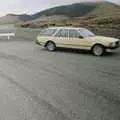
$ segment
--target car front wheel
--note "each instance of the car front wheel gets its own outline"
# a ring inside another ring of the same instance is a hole
[[[104,46],[100,45],[95,45],[92,49],[92,51],[95,56],[99,56],[103,55],[105,51]]]
[[[48,42],[46,46],[47,50],[50,51],[55,51],[56,47],[54,43],[52,42]]]

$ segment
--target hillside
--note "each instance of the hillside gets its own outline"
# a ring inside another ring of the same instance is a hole
[[[31,20],[31,16],[25,14],[19,15],[12,14],[8,14],[8,15],[1,17],[0,18],[0,24],[13,24],[21,22],[25,22],[26,21]]]
[[[98,15],[96,14],[101,15],[105,14],[104,15],[111,13],[112,14],[113,14],[120,10],[120,6],[114,4],[109,2],[85,2],[81,3],[77,3],[69,5],[61,6],[48,9],[37,13],[32,15],[32,18],[35,19],[36,19],[44,15],[45,16],[60,15],[62,15],[70,17],[78,17],[85,16],[89,14]]]
[[[109,2],[98,2],[100,3],[96,4],[96,7],[93,11],[89,12],[87,16],[103,16],[101,17],[106,16],[108,16],[113,15],[111,16],[116,15],[119,13],[120,13],[120,6],[117,5]]]
[[[58,25],[56,26],[65,25],[72,25],[78,26],[85,25],[98,24],[96,25],[105,24],[103,25],[110,24],[116,24],[114,25],[120,24],[120,6],[116,5],[112,3],[106,2],[93,2],[89,3],[88,2],[84,3],[78,3],[70,5],[62,6],[49,9],[46,10],[35,14],[33,15],[31,15],[32,20],[28,21],[23,24],[22,23],[22,27],[40,27],[53,26]]]
[[[114,4],[109,2],[85,2],[83,3],[77,3],[69,5],[61,6],[48,9],[37,13],[32,15],[23,14],[21,15],[9,14],[5,16],[0,18],[0,24],[17,24],[22,27],[39,27],[56,26],[66,26],[64,25],[70,26],[68,25],[77,26],[86,26],[90,27],[99,26],[108,26],[113,28],[113,27],[118,29],[120,25],[120,6]],[[18,24],[19,22],[21,24]]]
[[[96,8],[96,3],[76,3],[74,4],[62,6],[57,7],[48,9],[41,12],[39,12],[33,15],[32,16],[33,19],[36,19],[44,15],[46,16],[59,15],[64,15],[70,17],[74,17],[83,16],[90,12],[94,9]]]

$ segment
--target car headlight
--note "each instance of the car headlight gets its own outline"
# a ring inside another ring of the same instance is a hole
[[[116,42],[113,42],[108,45],[111,47],[115,47],[116,46]]]

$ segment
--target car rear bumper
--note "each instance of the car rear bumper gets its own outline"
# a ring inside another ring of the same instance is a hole
[[[36,44],[41,46],[45,46],[45,43],[40,42],[37,40],[36,39]]]
[[[40,45],[40,44],[37,40],[34,42],[38,45]]]

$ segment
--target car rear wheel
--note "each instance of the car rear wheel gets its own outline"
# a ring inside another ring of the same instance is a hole
[[[47,50],[50,51],[55,51],[56,47],[54,43],[52,42],[48,42],[46,46]]]
[[[95,45],[92,49],[92,51],[95,56],[99,56],[103,55],[105,51],[104,46],[100,45]]]

